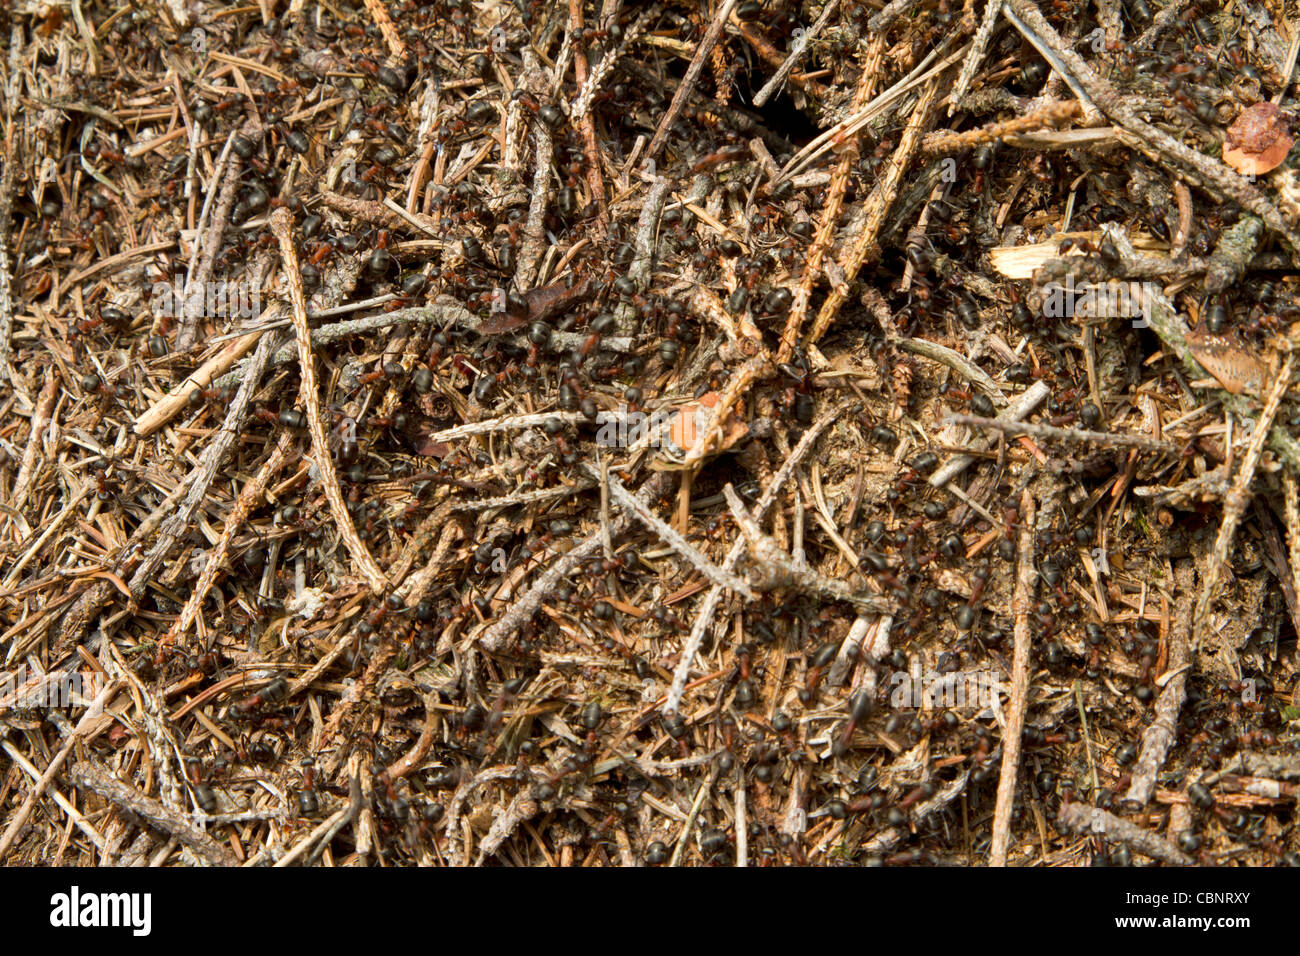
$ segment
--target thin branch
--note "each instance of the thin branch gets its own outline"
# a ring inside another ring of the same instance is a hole
[[[314,460],[340,535],[369,584],[371,591],[378,594],[388,590],[389,583],[358,534],[339,485],[321,411],[304,296],[296,249],[290,231],[293,216],[283,207],[275,210],[271,217],[271,229],[278,241],[288,287],[299,354],[301,385],[300,393],[305,404]]]
[[[1022,493],[1020,505],[1020,531],[1018,545],[1017,577],[1012,602],[1014,617],[1014,646],[1010,702],[1003,731],[1003,752],[995,805],[990,856],[990,866],[1006,867],[1010,835],[1010,828],[1029,687],[1031,643],[1031,617],[1035,583],[1037,578],[1034,548],[1036,510],[1033,496],[1027,487]]]

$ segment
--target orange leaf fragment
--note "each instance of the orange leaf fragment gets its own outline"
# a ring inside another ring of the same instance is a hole
[[[1270,102],[1265,101],[1245,109],[1227,129],[1224,143],[1223,160],[1239,173],[1249,176],[1263,175],[1281,164],[1294,144],[1289,115]]]

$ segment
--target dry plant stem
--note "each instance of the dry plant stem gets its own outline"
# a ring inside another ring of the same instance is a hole
[[[340,535],[368,583],[372,592],[377,594],[388,590],[388,582],[367,548],[358,535],[339,485],[320,408],[318,387],[307,319],[306,306],[296,252],[290,231],[292,216],[286,208],[277,208],[271,217],[271,229],[279,243],[282,261],[288,286],[300,361],[301,391],[306,409],[314,459]]]
[[[45,770],[15,813],[9,825],[0,837],[0,861],[4,858],[25,825],[32,811],[62,768],[73,749],[103,713],[104,704],[123,686],[117,682],[109,682],[89,706],[74,730],[68,734],[63,746],[51,759]]]
[[[960,414],[951,414],[944,420],[948,423],[996,429],[1010,435],[1025,435],[1038,439],[1117,447],[1133,448],[1144,451],[1177,455],[1180,449],[1174,444],[1127,433],[1114,433],[1064,428]]]
[[[214,177],[222,180],[218,194],[209,189],[199,224],[199,233],[187,271],[181,314],[175,345],[176,351],[187,351],[194,345],[206,300],[205,288],[211,278],[216,256],[221,246],[222,236],[241,185],[242,162],[237,155],[231,156],[233,139],[236,134],[232,131],[217,162]],[[211,224],[205,232],[202,227],[213,194],[217,195],[215,215]]]
[[[753,106],[760,109],[782,86],[793,69],[803,57],[808,48],[825,27],[838,7],[838,0],[829,0],[818,18],[805,32],[782,64],[768,81],[753,98]]]
[[[710,588],[698,612],[675,672],[663,709],[664,714],[677,714],[695,657],[704,640],[724,589],[716,584]],[[846,409],[847,405],[839,405],[812,425],[792,450],[755,505],[752,513],[756,521],[762,520],[801,461],[805,458],[824,431],[832,425]],[[721,567],[728,573],[733,571],[747,550],[746,540],[742,535],[734,542]]]
[[[382,0],[365,0],[365,7],[380,30],[393,58],[400,62],[406,58],[406,47]]]
[[[1033,130],[1056,127],[1081,115],[1082,109],[1076,101],[1050,103],[1026,115],[988,124],[979,128],[959,133],[944,131],[937,131],[927,135],[922,142],[921,151],[931,155],[940,155],[958,152],[998,140],[1002,140]]]
[[[1298,502],[1297,483],[1294,473],[1288,469],[1283,472],[1283,483],[1290,571],[1293,577],[1294,585],[1297,595],[1300,595],[1300,502]],[[1300,648],[1297,648],[1297,662],[1300,663]]]
[[[259,383],[272,347],[270,340],[266,339],[258,344],[250,366],[249,374],[232,400],[222,424],[203,453],[194,483],[190,487],[183,502],[177,511],[163,526],[158,538],[134,573],[129,584],[132,595],[138,599],[151,582],[155,573],[176,542],[191,529],[194,518],[203,504],[208,491],[236,438],[250,400]]]
[[[1232,487],[1225,498],[1223,518],[1208,561],[1204,580],[1193,615],[1192,650],[1198,649],[1213,627],[1209,612],[1211,602],[1217,596],[1220,583],[1236,532],[1250,499],[1250,490],[1261,455],[1282,398],[1289,386],[1294,365],[1294,354],[1289,352],[1254,427],[1254,432]]]
[[[1135,850],[1155,860],[1176,866],[1193,866],[1196,861],[1182,852],[1170,841],[1135,824],[1100,808],[1077,802],[1063,803],[1057,817],[1059,823],[1065,828],[1075,832],[1101,835],[1112,841],[1123,842]]]
[[[712,582],[736,592],[749,600],[756,600],[757,596],[745,581],[733,574],[718,568],[671,527],[631,494],[614,474],[607,475],[608,490],[622,508],[629,511],[688,563]],[[586,471],[595,479],[601,478],[598,470],[587,465]]]
[[[644,163],[654,160],[667,139],[668,133],[695,86],[701,73],[721,35],[730,16],[739,0],[724,0],[719,8],[696,49],[691,62],[643,157]]]
[[[53,371],[41,391],[31,418],[28,438],[19,472],[9,502],[14,512],[20,512],[25,506],[35,472],[36,461],[45,432],[49,426],[61,383],[57,371]]]
[[[977,385],[996,405],[1003,406],[1008,404],[1007,398],[994,379],[960,353],[945,346],[922,339],[890,336],[889,342],[898,347],[943,364],[956,371],[973,384]]]
[[[170,392],[137,418],[134,425],[135,435],[145,437],[156,431],[187,407],[190,392],[207,388],[212,383],[215,376],[227,370],[257,343],[263,333],[259,331],[250,333],[230,342]],[[244,376],[231,376],[231,382]],[[246,375],[246,370],[241,365],[241,371]],[[268,308],[263,317],[272,311]]]
[[[120,807],[136,814],[152,826],[174,837],[211,865],[231,867],[238,866],[238,861],[231,850],[219,843],[188,820],[166,807],[157,800],[120,781],[94,764],[82,763],[72,768],[69,774],[72,783],[80,789],[93,791]]]
[[[213,548],[204,567],[181,614],[163,639],[163,643],[170,644],[191,626],[228,554],[234,536],[243,525],[252,509],[258,504],[267,485],[281,467],[292,441],[291,433],[285,430],[268,458],[240,492],[224,524],[219,540]]]
[[[545,244],[544,219],[551,200],[552,192],[553,139],[549,128],[538,120],[532,123],[532,136],[535,160],[533,180],[531,186],[531,200],[522,242],[518,251],[515,284],[517,290],[522,292],[533,286]]]
[[[600,150],[596,137],[594,122],[590,111],[573,116],[583,138],[587,180],[593,199],[598,205],[597,219],[599,234],[603,236],[608,230],[609,225],[601,167]],[[585,88],[589,74],[585,45],[577,38],[583,29],[583,0],[569,0],[569,34],[574,38],[573,49],[575,81],[579,89]]]
[[[1169,636],[1167,670],[1175,673],[1161,691],[1154,708],[1154,719],[1142,734],[1140,753],[1132,772],[1132,782],[1124,799],[1144,806],[1149,802],[1156,786],[1157,775],[1176,739],[1178,718],[1186,696],[1186,666],[1189,662],[1189,642],[1192,625],[1192,610],[1191,589],[1194,583],[1194,570],[1189,563],[1175,570],[1175,592],[1182,595]]]
[[[597,529],[571,550],[562,555],[539,577],[537,581],[508,608],[502,611],[495,622],[485,628],[477,638],[477,643],[488,652],[500,651],[509,639],[530,621],[545,600],[552,594],[562,578],[602,547],[602,529]],[[657,473],[645,482],[635,497],[644,502],[663,493],[669,483],[667,473]],[[609,529],[611,536],[621,535],[630,523],[628,515],[621,515],[612,522]]]
[[[14,313],[11,288],[12,272],[9,250],[13,186],[13,171],[16,162],[11,141],[12,131],[0,169],[0,382],[8,382],[14,379],[9,360],[12,345],[11,341]],[[7,106],[10,98],[5,96]],[[0,86],[6,85],[0,80]]]
[[[918,147],[922,131],[930,120],[938,83],[931,80],[922,92],[900,138],[899,145],[890,160],[887,172],[868,198],[864,224],[852,247],[839,263],[845,275],[844,284],[832,290],[819,312],[806,339],[808,345],[817,343],[834,320],[862,266],[879,253],[878,236],[900,187],[907,168]]]
[[[822,261],[832,246],[839,223],[840,215],[856,157],[856,150],[848,149],[840,156],[832,176],[813,242],[810,247],[799,283],[795,291],[790,311],[777,354],[777,363],[788,362],[807,314],[812,289],[820,274]],[[871,40],[867,50],[861,76],[852,101],[851,112],[858,113],[872,97],[881,73],[881,63],[886,46],[884,34],[879,32]]]
[[[1006,867],[1010,835],[1011,818],[1029,687],[1031,643],[1031,614],[1036,576],[1034,549],[1035,521],[1035,500],[1027,487],[1022,493],[1020,505],[1020,526],[1016,585],[1012,600],[1014,617],[1014,649],[1011,679],[1011,697],[1003,733],[1003,752],[995,805],[990,854],[990,866]]]
[[[1029,0],[1004,0],[1006,4],[1038,38],[1048,45],[1103,113],[1139,141],[1139,147],[1177,162],[1203,185],[1217,190],[1257,216],[1272,230],[1287,238],[1293,248],[1300,248],[1300,233],[1283,219],[1276,207],[1242,177],[1238,176],[1225,165],[1184,145],[1159,129],[1139,119],[1112,87],[1098,76],[1088,64],[1063,42],[1057,33]]]
[[[950,118],[960,108],[986,52],[987,46],[996,26],[1001,8],[1002,0],[987,0],[981,21],[950,97],[947,114]]]
[[[788,588],[819,595],[828,599],[850,603],[862,610],[880,614],[889,613],[895,609],[893,603],[883,598],[860,594],[840,581],[826,578],[809,567],[798,563],[758,527],[757,523],[747,511],[732,485],[728,483],[723,489],[730,510],[748,542],[758,576],[757,587],[765,591]]]

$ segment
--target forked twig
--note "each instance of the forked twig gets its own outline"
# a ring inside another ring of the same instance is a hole
[[[292,217],[287,208],[275,209],[270,221],[272,231],[278,241],[289,291],[292,314],[299,353],[302,398],[306,409],[314,460],[340,535],[374,593],[382,593],[388,589],[389,583],[358,534],[339,485],[321,411],[305,300],[296,249],[290,232]]]

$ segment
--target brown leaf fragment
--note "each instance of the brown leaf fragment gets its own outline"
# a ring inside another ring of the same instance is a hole
[[[1272,170],[1281,164],[1294,144],[1289,115],[1270,102],[1264,101],[1244,110],[1226,130],[1223,155],[1224,161],[1239,173],[1250,176],[1261,175]]]

